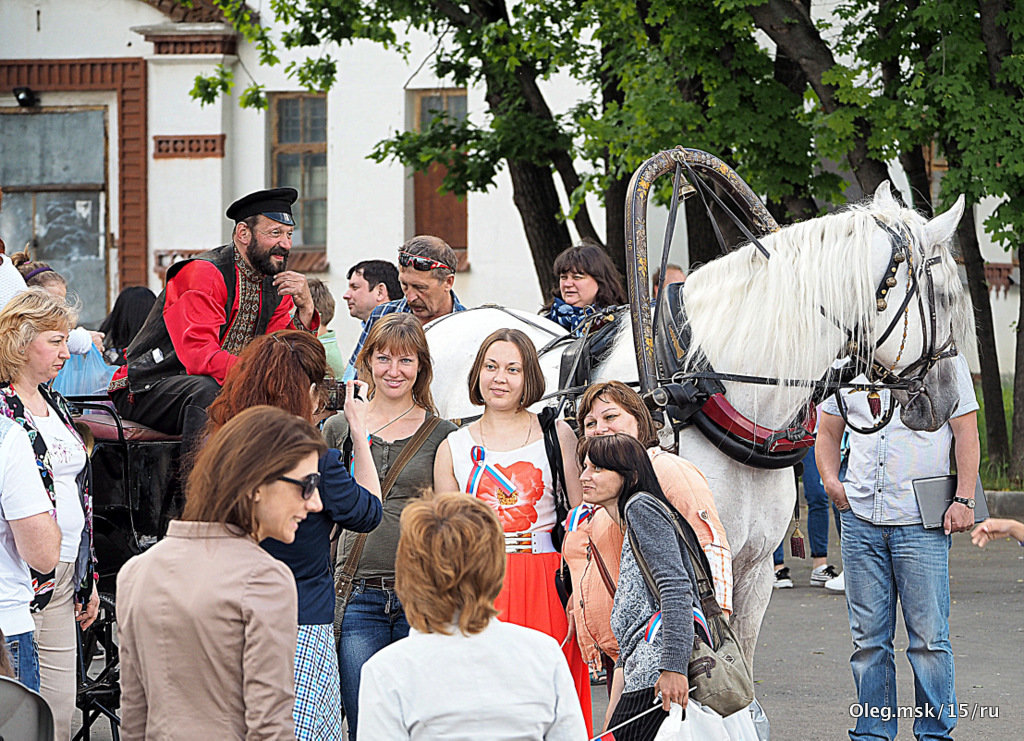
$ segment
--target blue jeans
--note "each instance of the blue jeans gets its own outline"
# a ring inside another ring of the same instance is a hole
[[[915,709],[902,708],[903,717],[914,717],[914,737],[930,741],[947,740],[956,724],[955,712],[954,659],[949,638],[949,613],[950,605],[948,554],[952,539],[940,529],[926,530],[919,525],[879,526],[857,518],[851,511],[844,511],[841,541],[849,619],[854,646],[851,662],[858,698],[856,728],[850,731],[850,739],[895,739],[897,732],[897,705],[894,654],[894,641],[897,600],[901,606],[909,640],[907,655],[914,673]]]
[[[38,655],[33,631],[4,637],[6,646],[11,656],[14,678],[28,688],[38,692],[40,688],[40,681]]]
[[[830,504],[819,475],[814,456],[813,445],[803,459],[803,472],[802,477],[804,494],[807,504],[807,529],[811,558],[826,558],[828,554],[829,512]],[[778,566],[784,563],[784,540],[773,554],[774,565]],[[838,510],[832,507],[835,514],[837,531],[841,535],[841,522],[838,516]]]
[[[339,668],[341,679],[342,702],[349,729],[349,741],[355,741],[358,715],[358,699],[361,669],[364,663],[379,650],[407,636],[409,632],[409,626],[398,598],[394,591],[365,587],[363,580],[357,580],[344,613],[339,646]]]

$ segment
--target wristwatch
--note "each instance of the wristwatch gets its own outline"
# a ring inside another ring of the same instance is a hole
[[[970,498],[958,497],[954,496],[953,501],[961,504],[967,507],[972,510],[975,509],[976,502],[974,498]]]

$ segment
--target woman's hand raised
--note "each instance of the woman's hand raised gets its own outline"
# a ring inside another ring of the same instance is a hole
[[[345,383],[345,394],[344,415],[348,423],[353,438],[358,437],[365,438],[367,433],[366,425],[368,385],[364,381],[352,380]]]

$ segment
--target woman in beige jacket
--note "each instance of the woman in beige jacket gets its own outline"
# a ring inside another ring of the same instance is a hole
[[[181,520],[172,521],[164,540],[128,562],[118,574],[117,618],[120,632],[123,739],[293,739],[294,658],[297,630],[297,600],[295,582],[288,568],[257,545],[267,537],[291,543],[299,523],[310,512],[320,511],[318,459],[326,448],[318,431],[308,422],[274,407],[255,406],[237,415],[208,440],[197,458],[186,489],[186,505]]]

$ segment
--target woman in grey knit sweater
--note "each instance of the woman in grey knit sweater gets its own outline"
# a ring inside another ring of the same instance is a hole
[[[689,692],[687,670],[694,639],[695,574],[685,546],[680,542],[670,514],[672,507],[662,492],[647,453],[638,441],[624,433],[588,438],[580,446],[583,498],[586,503],[603,507],[627,532],[631,531],[643,561],[648,566],[658,593],[654,595],[645,581],[628,537],[623,542],[619,580],[610,622],[620,648],[609,702],[616,707],[607,726],[611,729],[649,709],[660,694],[662,707],[630,722],[614,734],[619,741],[642,741],[654,738],[672,703],[686,707]]]

